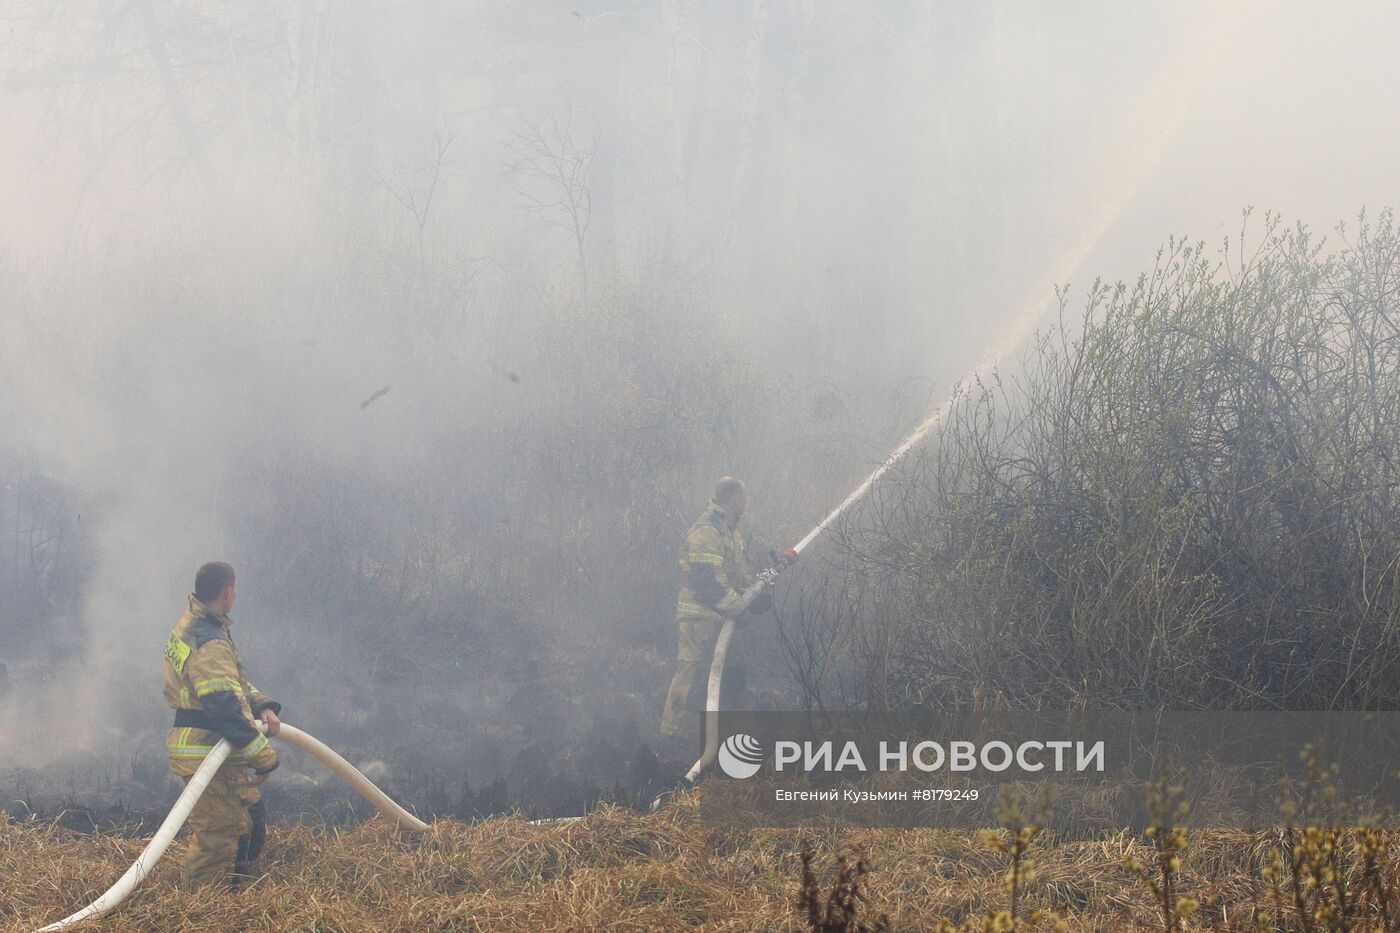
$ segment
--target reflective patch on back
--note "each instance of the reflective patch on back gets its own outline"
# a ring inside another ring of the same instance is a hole
[[[185,665],[191,653],[191,648],[176,634],[172,632],[169,638],[163,654],[165,659],[171,664],[177,675],[182,676]]]

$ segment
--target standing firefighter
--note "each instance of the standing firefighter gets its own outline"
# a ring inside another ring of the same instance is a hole
[[[199,569],[187,611],[179,619],[169,637],[164,654],[164,698],[175,711],[174,725],[166,741],[171,771],[187,781],[220,738],[226,738],[234,751],[214,776],[189,817],[191,833],[185,865],[187,887],[201,887],[246,877],[249,864],[261,850],[265,825],[258,787],[278,764],[275,751],[254,725],[255,716],[267,724],[267,735],[278,735],[280,705],[251,687],[229,632],[233,622],[228,616],[236,597],[234,569],[225,562],[208,562]],[[256,778],[246,776],[249,768],[256,770]]]
[[[724,621],[767,612],[772,600],[766,589],[745,607],[743,593],[755,580],[748,567],[744,537],[737,527],[747,502],[746,487],[737,479],[727,476],[718,482],[706,511],[688,532],[679,552],[681,586],[677,607],[678,645],[676,670],[667,694],[660,729],[667,738],[689,743],[699,735],[706,701],[709,671],[716,639]],[[731,709],[745,691],[747,672],[740,627],[729,649],[721,687],[720,706]]]

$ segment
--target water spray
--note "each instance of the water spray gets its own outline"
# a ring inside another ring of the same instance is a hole
[[[1122,150],[1104,164],[1117,170],[1105,177],[1101,205],[1057,264],[1055,281],[1062,281],[1075,271],[1107,232],[1162,158],[1168,140],[1182,127],[1210,73],[1203,63],[1220,59],[1240,30],[1245,15],[1239,7],[1211,10],[1212,28],[1194,30],[1190,45],[1181,56],[1181,68],[1167,68],[1142,96],[1151,105],[1143,108],[1154,115],[1155,127],[1152,133],[1124,132]],[[778,565],[763,572],[743,596],[745,608],[762,591],[773,586],[780,572],[799,556],[914,448],[922,443],[976,385],[989,379],[998,364],[1029,337],[1044,311],[1043,291],[1028,296],[1024,311],[971,371],[957,383],[947,400],[914,429],[869,476],[783,556]],[[204,760],[152,840],[122,878],[88,907],[39,931],[49,933],[104,914],[122,902],[155,866],[231,748],[223,739]],[[345,780],[398,826],[423,832],[428,826],[403,809],[343,758],[310,735],[283,723],[278,737],[308,752]],[[728,618],[718,633],[707,688],[705,749],[685,776],[684,784],[689,787],[717,757],[719,698],[724,666],[735,623]],[[652,809],[660,809],[670,796],[669,792],[654,799]],[[581,817],[564,817],[534,823],[571,823]]]
[[[1002,335],[1001,339],[985,353],[976,366],[957,383],[947,399],[907,436],[878,467],[796,544],[781,555],[777,564],[757,576],[757,581],[745,591],[740,605],[746,608],[760,592],[773,586],[778,576],[845,513],[868,493],[882,477],[933,432],[975,386],[990,379],[999,364],[1029,337],[1044,313],[1043,301],[1030,300],[1026,304],[1026,309]],[[715,761],[719,746],[718,724],[720,692],[728,647],[733,635],[735,619],[726,619],[717,637],[708,681],[705,717],[705,746],[701,755],[683,778],[682,787],[692,786],[703,771]],[[1071,256],[1072,264],[1077,265],[1089,248],[1087,239]],[[667,803],[671,795],[668,791],[654,799],[651,808],[656,811]]]
[[[1098,209],[1093,211],[1082,231],[1055,263],[1052,281],[1064,281],[1078,269],[1107,234],[1161,160],[1169,140],[1182,128],[1211,72],[1203,64],[1221,60],[1242,28],[1245,16],[1239,7],[1211,11],[1212,27],[1195,30],[1180,56],[1180,68],[1165,68],[1144,93],[1145,111],[1154,115],[1154,131],[1144,134],[1131,125],[1124,126],[1115,158],[1103,160],[1106,170]],[[957,383],[949,397],[904,439],[877,468],[788,552],[791,560],[799,556],[915,447],[922,443],[976,385],[989,380],[999,364],[1030,337],[1045,312],[1044,290],[1029,294],[1022,304],[1025,309],[965,377]],[[719,695],[725,658],[735,622],[726,619],[717,638],[708,685],[706,708],[706,742],[704,752],[684,777],[687,787],[717,758]],[[653,800],[653,810],[665,805],[670,793]],[[783,565],[775,568],[766,585],[770,586]]]
[[[1028,337],[1041,315],[1040,307],[1032,306],[1018,318],[1009,331],[957,385],[946,401],[900,443],[878,467],[795,545],[784,552],[776,565],[759,574],[756,581],[742,595],[740,606],[746,609],[758,594],[773,587],[780,573],[803,553],[816,539],[871,490],[880,479],[945,420],[965,394],[979,382],[989,377],[1001,359]],[[724,667],[735,624],[735,619],[725,619],[717,637],[707,687],[705,718],[705,746],[701,755],[684,776],[681,787],[691,787],[703,771],[716,761],[719,745],[719,704]],[[658,810],[669,801],[669,791],[653,799],[652,810]]]
[[[221,739],[205,757],[156,833],[129,869],[104,893],[85,908],[61,920],[40,929],[37,933],[51,933],[102,916],[122,903],[154,869],[217,771],[225,762],[233,748],[226,739]],[[308,753],[347,782],[384,816],[395,821],[400,828],[425,831],[429,826],[404,809],[340,755],[313,736],[283,722],[280,727],[277,738]],[[258,722],[259,731],[266,731],[265,724]]]
[[[975,367],[958,382],[948,397],[893,450],[879,466],[795,545],[783,553],[778,564],[758,576],[758,580],[745,592],[741,605],[746,607],[758,593],[773,586],[779,574],[872,489],[878,481],[944,422],[957,406],[977,385],[990,380],[999,364],[1028,339],[1045,313],[1045,302],[1032,296],[1022,313],[981,358]],[[683,778],[682,787],[690,787],[716,759],[719,745],[718,724],[720,690],[727,651],[736,621],[728,618],[722,625],[716,641],[708,684],[705,717],[706,740],[703,753]],[[1066,258],[1069,272],[1079,265],[1095,241],[1106,231],[1109,221],[1102,219]],[[667,792],[654,799],[651,808],[656,811],[666,804],[671,795]]]

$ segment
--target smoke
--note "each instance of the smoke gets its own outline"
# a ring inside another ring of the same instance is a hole
[[[387,705],[446,722],[509,719],[520,695],[546,696],[562,716],[577,715],[579,685],[595,706],[632,707],[666,673],[673,546],[719,473],[749,477],[756,536],[780,547],[813,526],[988,350],[1013,351],[1064,282],[1135,275],[1169,233],[1223,238],[1249,203],[1322,224],[1391,200],[1400,128],[1387,118],[1397,12],[1385,4],[1049,7],[787,2],[461,5],[426,1],[399,7],[255,4],[220,12],[193,5],[22,4],[10,17],[0,66],[7,131],[0,142],[0,462],[71,487],[91,559],[73,607],[0,625],[11,688],[0,700],[0,765],[43,765],[85,750],[109,750],[165,715],[156,695],[159,647],[202,560],[228,558],[243,571],[235,636],[267,689],[360,724]],[[626,680],[609,700],[605,660]],[[6,585],[36,585],[16,569]]]

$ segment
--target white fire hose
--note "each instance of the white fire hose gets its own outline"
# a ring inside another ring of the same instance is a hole
[[[224,763],[233,749],[226,739],[221,739],[205,757],[154,836],[129,869],[107,891],[85,908],[61,920],[42,928],[38,933],[62,930],[81,922],[99,917],[116,907],[137,888],[159,861],[220,766]],[[402,828],[423,831],[429,827],[394,801],[340,755],[310,734],[282,722],[277,738],[308,753],[343,779],[383,815],[393,820]],[[265,724],[257,723],[260,732],[266,730]]]
[[[684,779],[687,784],[693,784],[704,770],[716,760],[719,747],[719,709],[721,685],[728,646],[732,636],[735,623],[733,619],[727,619],[722,625],[716,641],[708,682],[705,718],[705,746],[701,756],[686,774]]]
[[[682,787],[691,787],[703,771],[717,759],[719,745],[719,717],[721,688],[728,647],[733,635],[735,620],[731,618],[722,623],[713,652],[707,687],[705,718],[705,746],[700,757],[683,777]],[[773,585],[778,574],[796,555],[796,550],[790,551],[781,565],[760,573],[756,582],[743,592],[740,614],[744,612],[758,595]],[[674,791],[665,791],[652,801],[651,810],[656,811],[667,805]]]
[[[745,606],[762,590],[772,586],[778,574],[787,564],[794,560],[854,504],[868,493],[882,477],[931,434],[951,413],[960,401],[979,381],[990,377],[1000,359],[1029,334],[1039,316],[1039,309],[1031,308],[1020,317],[1000,344],[985,355],[976,368],[960,381],[951,395],[905,438],[879,466],[805,536],[785,554],[784,563],[759,575],[759,581],[744,592]],[[705,746],[701,756],[686,774],[682,786],[690,786],[717,758],[720,741],[718,731],[720,691],[727,651],[735,623],[729,618],[722,624],[714,650],[708,685],[705,718]],[[667,803],[672,792],[665,792],[653,801],[652,810],[659,809]]]

